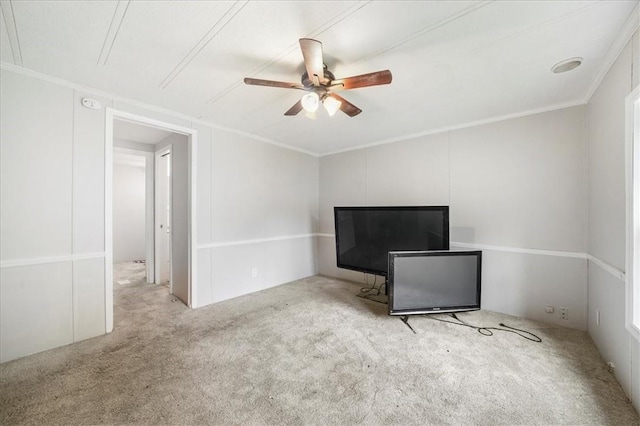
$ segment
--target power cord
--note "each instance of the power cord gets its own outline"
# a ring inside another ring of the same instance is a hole
[[[360,293],[364,294],[368,294],[373,291],[376,291],[375,296],[380,295],[382,286],[385,285],[383,281],[377,288],[376,285],[377,281],[377,277],[378,276],[374,275],[374,282],[372,286],[370,287],[363,287],[360,289]],[[365,282],[367,282],[367,274],[365,274],[364,279]]]
[[[516,334],[525,339],[538,343],[542,342],[542,339],[533,333],[528,331],[512,327],[509,326],[503,323],[499,323],[500,326],[505,328],[495,327],[480,327],[469,324],[458,318],[456,314],[454,313],[448,315],[459,322],[456,322],[438,318],[428,315],[424,315],[433,320],[467,327],[475,329],[481,334],[485,336],[493,336],[493,330],[509,332]]]

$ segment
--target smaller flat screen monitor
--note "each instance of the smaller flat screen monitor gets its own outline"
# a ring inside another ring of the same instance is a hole
[[[480,310],[481,278],[481,269],[482,251],[396,251],[389,253],[388,298],[389,315],[407,315]]]

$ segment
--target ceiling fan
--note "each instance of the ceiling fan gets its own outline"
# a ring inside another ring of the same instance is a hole
[[[304,109],[308,113],[314,114],[321,102],[331,117],[339,109],[351,117],[358,115],[362,110],[334,92],[378,85],[389,84],[392,79],[391,71],[387,70],[349,77],[336,79],[332,72],[328,70],[323,61],[322,44],[316,40],[302,37],[299,41],[304,60],[306,71],[302,76],[301,83],[291,83],[251,78],[244,78],[245,84],[252,85],[303,90],[308,92],[283,115],[294,116]]]

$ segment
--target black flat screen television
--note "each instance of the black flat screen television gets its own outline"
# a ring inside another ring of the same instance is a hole
[[[378,275],[387,276],[388,256],[389,251],[400,251],[449,250],[449,206],[441,206],[377,207],[334,207],[337,267]]]
[[[482,251],[428,251],[413,252],[399,251],[389,253],[388,298],[388,310],[390,315],[406,315],[480,310]]]

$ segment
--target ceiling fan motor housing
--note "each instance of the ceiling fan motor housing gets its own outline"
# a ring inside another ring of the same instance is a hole
[[[309,74],[305,71],[301,78],[301,83],[308,89],[310,89],[314,87],[313,80],[309,78]],[[330,81],[336,80],[335,79],[335,77],[332,72],[331,72],[327,69],[325,64],[323,72],[324,72],[324,78]]]

